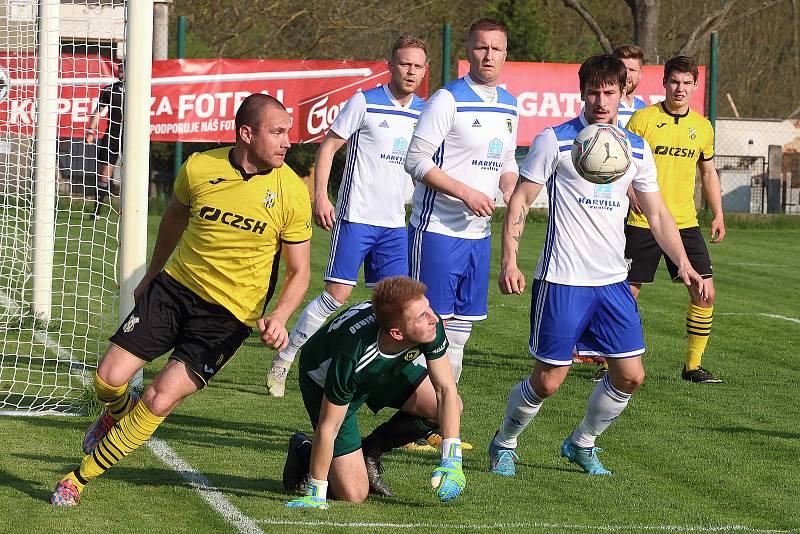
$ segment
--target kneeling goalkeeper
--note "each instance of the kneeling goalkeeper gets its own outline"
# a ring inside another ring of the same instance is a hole
[[[340,500],[358,502],[365,500],[371,488],[363,450],[374,457],[425,435],[439,425],[444,437],[441,464],[434,470],[431,482],[438,497],[443,501],[454,499],[463,491],[465,484],[459,435],[461,402],[446,354],[448,343],[441,320],[431,308],[425,296],[425,285],[404,276],[386,278],[375,286],[371,301],[358,304],[344,311],[310,338],[301,351],[299,381],[304,403],[315,431],[313,443],[300,433],[291,437],[284,475],[284,486],[292,491],[298,489],[307,473],[306,494],[288,503],[289,507],[327,508],[327,491]],[[397,413],[362,442],[357,424],[356,412],[365,403],[375,412],[385,407],[398,408]],[[421,353],[426,359],[428,368],[412,363]]]

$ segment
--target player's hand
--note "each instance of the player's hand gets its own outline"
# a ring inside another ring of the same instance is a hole
[[[440,464],[434,471],[431,478],[431,484],[437,496],[441,501],[446,502],[458,497],[464,489],[466,484],[466,480],[462,468],[462,458],[458,456],[442,459]]]
[[[285,507],[294,508],[312,508],[321,510],[325,510],[329,508],[329,506],[326,499],[314,496],[306,495],[307,496],[300,497],[288,502]]]
[[[704,280],[691,266],[679,268],[678,277],[681,278],[685,285],[694,289],[702,300],[709,301],[710,297]]]
[[[464,202],[474,215],[479,216],[490,216],[496,208],[494,200],[482,192],[467,186],[466,192],[461,200]]]
[[[334,206],[326,196],[320,196],[315,199],[313,210],[314,219],[317,226],[325,230],[330,231],[334,225],[336,217]]]
[[[134,298],[134,302],[138,302],[145,292],[153,277],[146,275],[134,290],[133,294]]]
[[[262,343],[271,347],[278,351],[283,350],[288,344],[288,333],[286,329],[285,323],[275,318],[268,317],[267,319],[262,318],[257,321],[257,326],[261,335],[261,339]]]
[[[629,185],[627,192],[627,197],[628,195],[630,209],[637,215],[641,215],[643,212],[639,202],[632,185]]]
[[[501,267],[498,283],[500,289],[503,294],[523,294],[525,287],[525,275],[520,271],[516,265],[508,265]]]
[[[722,216],[716,217],[711,221],[711,243],[717,243],[721,242],[724,238],[726,234],[725,226],[724,221]]]
[[[85,143],[88,144],[93,144],[95,140],[95,136],[94,133],[90,132],[86,132],[85,139]]]

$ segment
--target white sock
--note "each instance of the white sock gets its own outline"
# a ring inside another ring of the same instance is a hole
[[[305,343],[309,337],[315,333],[326,321],[331,315],[339,309],[342,305],[324,290],[319,296],[310,302],[304,309],[289,336],[289,342],[287,346],[283,351],[279,352],[276,358],[280,359],[291,364],[294,361],[296,354]]]
[[[451,319],[446,321],[445,332],[449,342],[449,346],[447,354],[451,365],[452,373],[456,383],[458,383],[463,367],[464,348],[471,334],[472,326],[473,322],[455,319]]]
[[[534,391],[530,384],[529,377],[513,387],[510,393],[503,423],[494,440],[497,445],[506,448],[517,448],[517,438],[532,420],[541,408],[543,401]]]
[[[603,378],[595,387],[590,397],[585,416],[579,425],[571,435],[572,442],[578,447],[585,448],[594,447],[596,439],[621,413],[627,405],[632,395],[625,393],[615,388],[611,383],[606,372]]]

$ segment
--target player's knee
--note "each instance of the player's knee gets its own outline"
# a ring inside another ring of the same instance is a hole
[[[543,399],[554,395],[559,389],[563,381],[557,377],[549,376],[543,376],[538,380],[537,380],[532,383],[533,388],[536,395]]]
[[[326,285],[325,291],[332,297],[340,304],[344,304],[350,296],[354,287],[348,285],[335,283],[330,283]]]
[[[359,485],[359,487],[351,487],[343,488],[339,491],[336,492],[336,498],[341,501],[359,503],[365,501],[368,496],[368,485]]]
[[[643,368],[641,368],[634,371],[628,372],[622,375],[619,379],[620,382],[619,389],[626,393],[631,394],[638,390],[644,382],[645,376],[645,372]]]
[[[179,404],[182,399],[177,399],[172,395],[160,390],[152,385],[144,391],[141,400],[152,414],[159,417],[164,417],[170,414],[173,409]]]

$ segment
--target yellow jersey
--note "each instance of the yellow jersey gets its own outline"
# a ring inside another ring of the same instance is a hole
[[[311,207],[307,188],[293,170],[286,165],[262,173],[248,174],[230,162],[231,146],[192,155],[184,164],[175,182],[174,196],[190,210],[189,224],[165,269],[168,274],[206,301],[223,306],[246,325],[253,326],[261,316],[275,289],[282,243],[301,243],[311,238]]]
[[[663,198],[679,229],[698,226],[694,197],[697,162],[713,159],[714,153],[714,133],[711,124],[705,117],[690,109],[683,115],[671,114],[661,102],[635,112],[625,128],[645,139],[651,147],[657,170],[657,181]],[[646,217],[630,211],[627,224],[644,228],[649,228]]]

